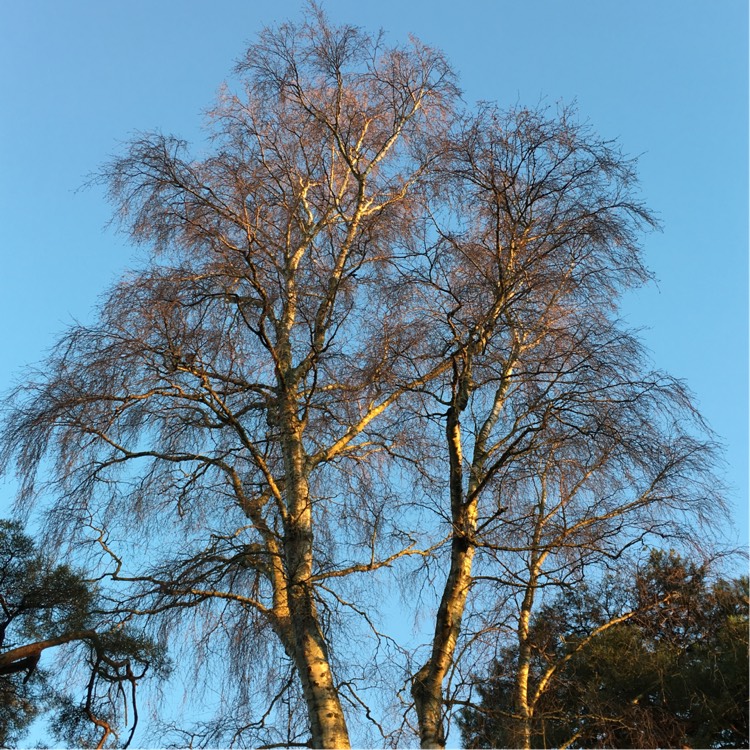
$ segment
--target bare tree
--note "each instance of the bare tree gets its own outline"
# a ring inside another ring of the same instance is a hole
[[[140,135],[101,175],[126,233],[149,249],[148,262],[109,291],[94,325],[72,327],[34,379],[15,392],[4,419],[2,463],[20,471],[22,508],[48,496],[47,533],[88,543],[106,575],[128,589],[111,603],[113,611],[148,621],[178,654],[180,626],[193,628],[185,654],[198,674],[211,668],[207,654],[221,648],[232,709],[181,736],[192,745],[236,744],[348,747],[347,712],[363,716],[388,739],[363,696],[382,664],[354,673],[359,647],[334,636],[340,624],[355,616],[381,649],[392,644],[379,630],[356,580],[366,574],[367,586],[405,557],[424,560],[446,574],[427,660],[409,679],[423,747],[445,746],[446,687],[473,635],[463,624],[465,611],[479,614],[474,555],[487,560],[481,575],[518,589],[517,569],[503,562],[509,555],[533,593],[539,585],[543,565],[569,555],[578,571],[591,549],[610,554],[609,539],[626,542],[642,518],[666,519],[672,510],[690,510],[696,497],[683,491],[693,476],[676,470],[690,460],[697,477],[706,446],[689,436],[694,411],[679,383],[645,369],[639,343],[616,320],[619,294],[647,279],[637,241],[654,219],[635,197],[635,166],[612,145],[597,138],[568,111],[498,111],[489,105],[459,117],[454,76],[441,54],[417,42],[395,48],[352,27],[333,28],[314,5],[303,23],[265,30],[236,67],[244,90],[223,92],[210,117],[213,138],[206,153],[192,157],[183,141],[159,134]],[[443,523],[419,534],[414,523],[422,485]],[[557,525],[583,496],[588,504],[570,527]],[[553,480],[562,493],[539,506]],[[672,503],[659,494],[667,481]]]
[[[411,230],[411,193],[434,157],[430,143],[443,129],[456,93],[451,72],[440,54],[416,42],[395,49],[353,27],[332,28],[314,6],[304,23],[264,31],[237,67],[246,89],[239,95],[226,91],[211,115],[214,137],[211,154],[191,158],[183,141],[158,134],[142,135],[102,175],[128,234],[153,250],[150,266],[127,277],[109,293],[96,325],[76,327],[65,336],[35,382],[21,387],[4,431],[5,451],[18,459],[25,501],[38,495],[34,477],[44,455],[52,456],[53,523],[82,537],[85,520],[114,566],[114,577],[134,584],[127,609],[151,615],[203,605],[256,644],[273,634],[292,663],[303,694],[313,747],[347,747],[350,741],[320,609],[335,578],[384,566],[415,545],[408,541],[380,557],[389,540],[382,505],[377,499],[359,515],[329,506],[335,481],[335,475],[377,453],[382,436],[367,431],[405,388],[391,385],[390,362],[408,345],[409,331],[399,322],[408,300],[386,295],[389,256]],[[118,535],[147,537],[149,566],[134,570],[111,539]],[[346,549],[337,533],[324,527],[348,522],[353,543]],[[223,612],[228,601],[236,615]]]
[[[711,449],[674,428],[662,432],[654,427],[653,409],[663,398],[658,392],[641,394],[617,409],[632,413],[618,419],[615,436],[599,435],[595,443],[586,435],[581,439],[542,445],[542,452],[525,477],[500,481],[497,491],[508,502],[502,518],[482,523],[482,560],[476,582],[492,582],[495,592],[507,590],[512,610],[510,617],[498,607],[494,613],[499,622],[514,622],[518,657],[512,714],[521,730],[516,740],[519,747],[530,748],[534,712],[556,674],[590,641],[611,628],[643,612],[637,609],[615,611],[608,617],[602,616],[561,659],[551,661],[533,684],[529,678],[535,645],[530,630],[533,615],[554,591],[574,590],[586,582],[599,581],[616,570],[635,568],[648,551],[648,545],[667,539],[672,543],[684,543],[687,534],[682,525],[686,516],[701,519],[708,528],[709,507],[715,512],[722,507],[715,488],[705,484],[705,468]],[[650,418],[645,421],[631,419],[643,409]],[[652,600],[643,606],[656,607],[664,600]],[[627,426],[638,428],[628,435]]]
[[[590,555],[619,555],[623,546],[659,529],[675,511],[701,511],[703,497],[694,489],[703,469],[710,465],[710,446],[690,437],[691,424],[698,434],[703,429],[683,388],[668,376],[648,372],[639,341],[622,329],[616,317],[620,292],[647,279],[638,244],[640,230],[654,221],[635,196],[634,164],[575,120],[575,113],[520,110],[503,114],[488,106],[464,126],[435,175],[439,203],[453,195],[451,209],[433,210],[435,239],[414,271],[430,291],[434,307],[436,344],[450,357],[451,368],[428,385],[442,414],[444,471],[450,539],[449,562],[428,659],[414,677],[412,690],[423,748],[445,745],[444,717],[447,705],[443,682],[454,667],[468,595],[477,582],[471,571],[476,550],[493,550],[495,535],[518,542],[511,559],[528,564],[518,625],[521,642],[550,543],[571,556],[557,571],[568,576]],[[544,497],[551,462],[573,486],[589,500],[574,522],[566,501],[519,519],[515,514],[529,496]],[[511,586],[519,585],[519,572],[506,564],[494,573]],[[530,710],[521,674],[518,689],[519,710]],[[544,542],[537,521],[550,530],[555,542]]]
[[[566,588],[535,609],[528,636],[533,644],[531,662],[519,660],[519,647],[512,637],[499,651],[488,680],[476,687],[482,701],[461,713],[461,725],[465,746],[519,747],[524,742],[535,747],[708,747],[712,745],[741,746],[747,743],[747,578],[712,580],[710,568],[672,552],[655,550],[633,570],[621,564],[600,579]],[[520,668],[528,672],[529,701],[533,708],[531,720],[512,710]]]

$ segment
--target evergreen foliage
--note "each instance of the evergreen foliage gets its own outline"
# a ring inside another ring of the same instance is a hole
[[[593,630],[624,611],[636,611],[635,616],[600,633],[566,663],[541,698],[532,721],[532,747],[646,748],[663,747],[735,748],[748,747],[748,577],[709,582],[705,570],[672,553],[653,552],[648,565],[631,579],[605,583],[598,588],[567,592],[539,610],[531,627],[535,653],[531,671],[538,677],[550,664],[563,659]],[[461,727],[465,747],[515,747],[517,729],[512,707],[517,652],[507,646],[493,665],[489,678],[478,686],[479,704],[463,712]]]
[[[18,522],[0,520],[0,747],[13,746],[23,738],[34,720],[46,714],[53,734],[60,741],[77,746],[99,746],[108,741],[127,745],[137,722],[135,695],[136,684],[150,668],[162,675],[166,674],[167,664],[162,649],[105,610],[102,593],[79,572],[66,565],[58,565],[25,534]],[[50,648],[55,650],[55,662],[40,665],[41,655]],[[129,712],[130,728],[124,736],[117,729]]]

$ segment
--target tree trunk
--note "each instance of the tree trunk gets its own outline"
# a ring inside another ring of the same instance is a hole
[[[305,473],[305,459],[301,427],[291,405],[287,403],[281,414],[284,427],[283,449],[286,474],[286,497],[288,512],[284,540],[290,622],[293,641],[293,656],[300,678],[307,707],[312,748],[349,748],[350,744],[345,718],[331,671],[326,642],[320,627],[312,583],[313,561],[313,538],[312,509],[308,483]]]
[[[421,747],[426,748],[441,748],[445,746],[445,735],[442,720],[443,699],[442,684],[453,662],[457,641],[461,631],[461,624],[472,579],[472,566],[476,547],[475,540],[479,492],[487,456],[487,442],[500,414],[508,388],[514,359],[507,360],[503,379],[496,392],[492,408],[486,418],[476,440],[466,495],[464,495],[463,454],[460,418],[469,401],[472,389],[471,360],[472,352],[468,352],[462,370],[454,360],[453,399],[446,416],[446,436],[449,458],[449,485],[453,531],[450,568],[437,616],[431,656],[415,676],[412,689],[419,724]],[[480,348],[486,343],[481,339],[476,345]]]
[[[528,697],[531,652],[528,635],[530,611],[522,611],[519,621],[519,663],[516,684],[516,711],[518,716],[517,723],[517,746],[522,750],[531,750],[531,708]]]
[[[308,712],[312,748],[346,748],[350,746],[346,723],[336,687],[331,672],[326,643],[320,627],[311,584],[312,563],[311,546],[312,534],[304,518],[298,520],[298,528],[287,536],[287,560],[290,573],[289,591],[290,623],[294,641],[294,658],[301,681]]]
[[[438,612],[431,656],[415,676],[412,689],[419,724],[421,748],[444,748],[446,740],[442,719],[443,699],[442,684],[452,663],[466,601],[472,578],[471,570],[475,547],[463,538],[454,538],[452,544],[451,567]]]
[[[446,740],[442,719],[443,699],[442,684],[452,663],[468,593],[472,581],[471,570],[475,549],[473,538],[476,526],[476,498],[464,504],[461,436],[459,420],[460,408],[454,406],[449,409],[446,428],[450,461],[450,487],[453,527],[450,569],[437,615],[432,651],[429,659],[415,675],[412,687],[412,693],[417,714],[422,748],[444,748]]]
[[[537,699],[529,696],[529,688],[532,652],[530,636],[531,617],[542,563],[546,555],[540,551],[542,529],[544,524],[546,499],[546,486],[540,498],[533,537],[531,556],[528,567],[528,579],[519,613],[517,634],[519,650],[518,670],[516,677],[516,712],[518,716],[518,745],[521,750],[531,750],[531,723]]]

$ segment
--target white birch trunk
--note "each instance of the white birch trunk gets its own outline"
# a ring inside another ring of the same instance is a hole
[[[320,627],[312,583],[313,561],[313,533],[311,500],[305,470],[305,457],[302,442],[302,431],[291,398],[282,403],[279,416],[283,432],[283,450],[286,475],[285,491],[288,513],[285,532],[284,545],[292,654],[299,674],[307,707],[311,736],[311,746],[317,748],[349,748],[350,744],[345,718],[331,671],[326,643]]]

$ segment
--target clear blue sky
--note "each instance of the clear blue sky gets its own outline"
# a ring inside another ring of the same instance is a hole
[[[664,224],[664,232],[646,237],[647,258],[660,283],[629,298],[625,313],[633,326],[649,326],[643,334],[656,365],[688,381],[705,416],[726,445],[727,473],[739,541],[748,541],[748,16],[747,0],[463,0],[379,0],[368,3],[322,0],[332,20],[385,29],[394,42],[412,33],[445,51],[460,75],[466,101],[497,100],[502,104],[577,101],[580,112],[602,136],[619,138],[626,153],[640,156],[643,196]],[[122,239],[103,228],[111,212],[98,189],[76,191],[91,173],[134,131],[156,128],[198,140],[202,114],[246,44],[263,25],[298,17],[302,0],[128,0],[0,0],[0,378],[0,393],[24,376],[24,366],[39,360],[67,322],[90,319],[99,294],[134,258]],[[0,486],[0,516],[8,514],[13,486]]]
[[[370,3],[323,0],[331,19],[386,30],[393,41],[414,33],[425,42],[443,49],[459,72],[467,101],[486,99],[508,104],[577,100],[580,111],[602,136],[619,138],[626,153],[639,156],[644,198],[663,221],[664,232],[647,237],[647,258],[660,283],[630,298],[626,311],[632,324],[650,327],[644,335],[656,365],[688,381],[706,417],[727,446],[728,475],[740,538],[747,539],[748,473],[748,294],[748,21],[746,0],[632,0],[628,3],[573,0],[386,0]],[[0,392],[24,375],[24,365],[38,360],[68,321],[89,318],[98,295],[134,255],[114,233],[103,229],[110,212],[99,190],[76,191],[86,179],[133,131],[155,129],[200,139],[200,117],[246,44],[263,25],[299,16],[302,0],[213,0],[131,0],[127,3],[96,0],[0,0],[0,246],[3,256],[0,277]],[[5,512],[11,488],[0,489],[0,513]]]

